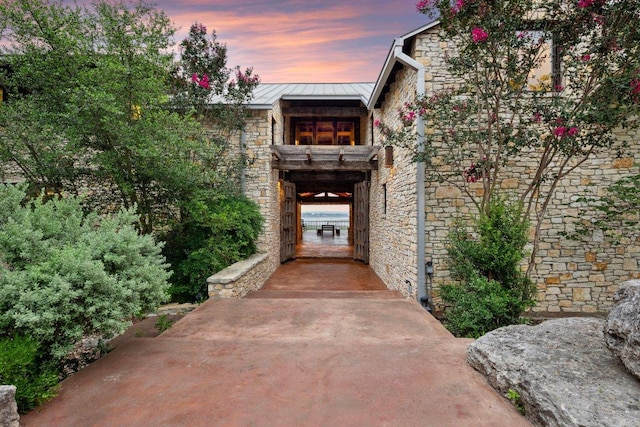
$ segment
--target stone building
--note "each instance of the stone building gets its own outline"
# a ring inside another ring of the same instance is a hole
[[[280,263],[293,258],[302,234],[301,206],[307,203],[327,202],[348,204],[350,208],[349,242],[353,247],[354,258],[369,264],[390,289],[398,290],[408,298],[420,298],[447,281],[445,240],[452,220],[456,212],[464,212],[468,203],[457,188],[425,180],[424,165],[412,161],[409,154],[396,147],[393,153],[387,152],[373,120],[381,119],[392,125],[398,118],[397,109],[420,93],[429,94],[447,82],[445,52],[452,47],[440,39],[438,22],[433,22],[394,40],[376,83],[330,84],[260,84],[250,105],[251,117],[242,138],[248,152],[255,160],[246,172],[245,194],[260,204],[266,223],[259,245],[263,268],[268,276]],[[640,147],[637,132],[621,131],[619,135],[632,143],[625,158],[594,157],[559,185],[547,215],[532,277],[538,288],[538,303],[534,311],[584,313],[607,311],[619,283],[639,276],[640,241],[628,247],[613,247],[596,236],[588,246],[565,239],[559,234],[568,227],[567,213],[578,213],[568,202],[581,186],[591,182],[603,188],[622,176],[636,172]],[[527,179],[520,177],[528,159],[522,159],[522,164],[513,165],[515,176],[502,184],[515,188]]]

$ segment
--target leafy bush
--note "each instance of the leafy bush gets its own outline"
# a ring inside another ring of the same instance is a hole
[[[181,302],[191,302],[205,299],[207,294],[206,278],[234,263],[247,258],[256,252],[256,240],[262,228],[263,220],[257,205],[247,198],[232,196],[220,196],[216,197],[201,197],[186,204],[182,222],[176,225],[166,237],[166,244],[164,252],[172,266],[174,273],[169,291],[174,301]]]
[[[53,360],[60,361],[74,344],[84,336],[95,334],[114,334],[122,331],[135,313],[155,310],[166,297],[169,275],[160,247],[150,235],[141,236],[133,225],[137,219],[133,211],[123,210],[110,217],[100,217],[93,213],[84,214],[78,198],[53,199],[47,202],[40,198],[25,202],[25,194],[23,189],[0,185],[0,336],[28,335],[40,343],[40,350]]]
[[[16,336],[12,338],[5,337],[0,339],[0,384],[10,384],[16,386],[16,401],[20,412],[24,413],[54,396],[56,392],[56,386],[58,382],[58,375],[54,366],[41,359],[38,342],[32,338],[21,336]]]
[[[531,281],[520,268],[520,263],[526,255],[524,248],[527,242],[528,222],[522,220],[522,209],[520,205],[510,204],[503,198],[497,197],[490,204],[486,212],[481,213],[474,225],[475,234],[468,233],[468,228],[464,222],[456,222],[449,234],[449,243],[447,247],[449,257],[448,264],[453,278],[461,283],[441,286],[441,296],[447,307],[445,324],[455,335],[477,337],[495,328],[511,324],[520,323],[520,314],[535,303],[533,298],[535,289]]]
[[[440,290],[440,297],[453,305],[447,309],[444,323],[448,330],[457,336],[477,338],[492,330],[502,326],[519,323],[519,313],[514,317],[514,309],[523,305],[517,295],[502,286],[499,282],[482,277],[476,276],[463,284],[453,284],[443,285]]]

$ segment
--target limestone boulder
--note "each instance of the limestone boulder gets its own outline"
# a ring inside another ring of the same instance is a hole
[[[19,427],[19,416],[17,406],[15,399],[16,387],[12,385],[0,385],[0,426],[7,427]]]
[[[640,379],[640,280],[632,280],[624,283],[614,296],[614,305],[607,318],[604,325],[604,335],[606,344],[628,369],[633,374]]]
[[[522,408],[526,417],[535,424],[546,426],[637,426],[640,419],[640,382],[628,373],[620,361],[606,346],[602,331],[604,320],[591,318],[565,318],[546,321],[537,326],[519,325],[500,328],[478,339],[469,346],[467,357],[469,364],[485,376],[492,386],[505,395],[511,390],[510,394]]]

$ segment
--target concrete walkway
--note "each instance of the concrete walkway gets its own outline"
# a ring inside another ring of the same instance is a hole
[[[282,265],[261,291],[241,300],[207,301],[158,337],[132,340],[63,382],[58,397],[21,418],[21,425],[28,426],[508,426],[528,426],[528,422],[477,373],[465,363],[465,352],[470,340],[454,338],[416,302],[402,299],[396,293],[386,290],[369,268],[353,261],[331,260],[299,260]]]

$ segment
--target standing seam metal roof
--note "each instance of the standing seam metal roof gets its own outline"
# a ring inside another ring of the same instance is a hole
[[[249,103],[249,108],[256,109],[271,109],[274,103],[281,99],[286,100],[359,100],[366,106],[376,83],[366,83],[260,83],[253,92],[253,98]]]

